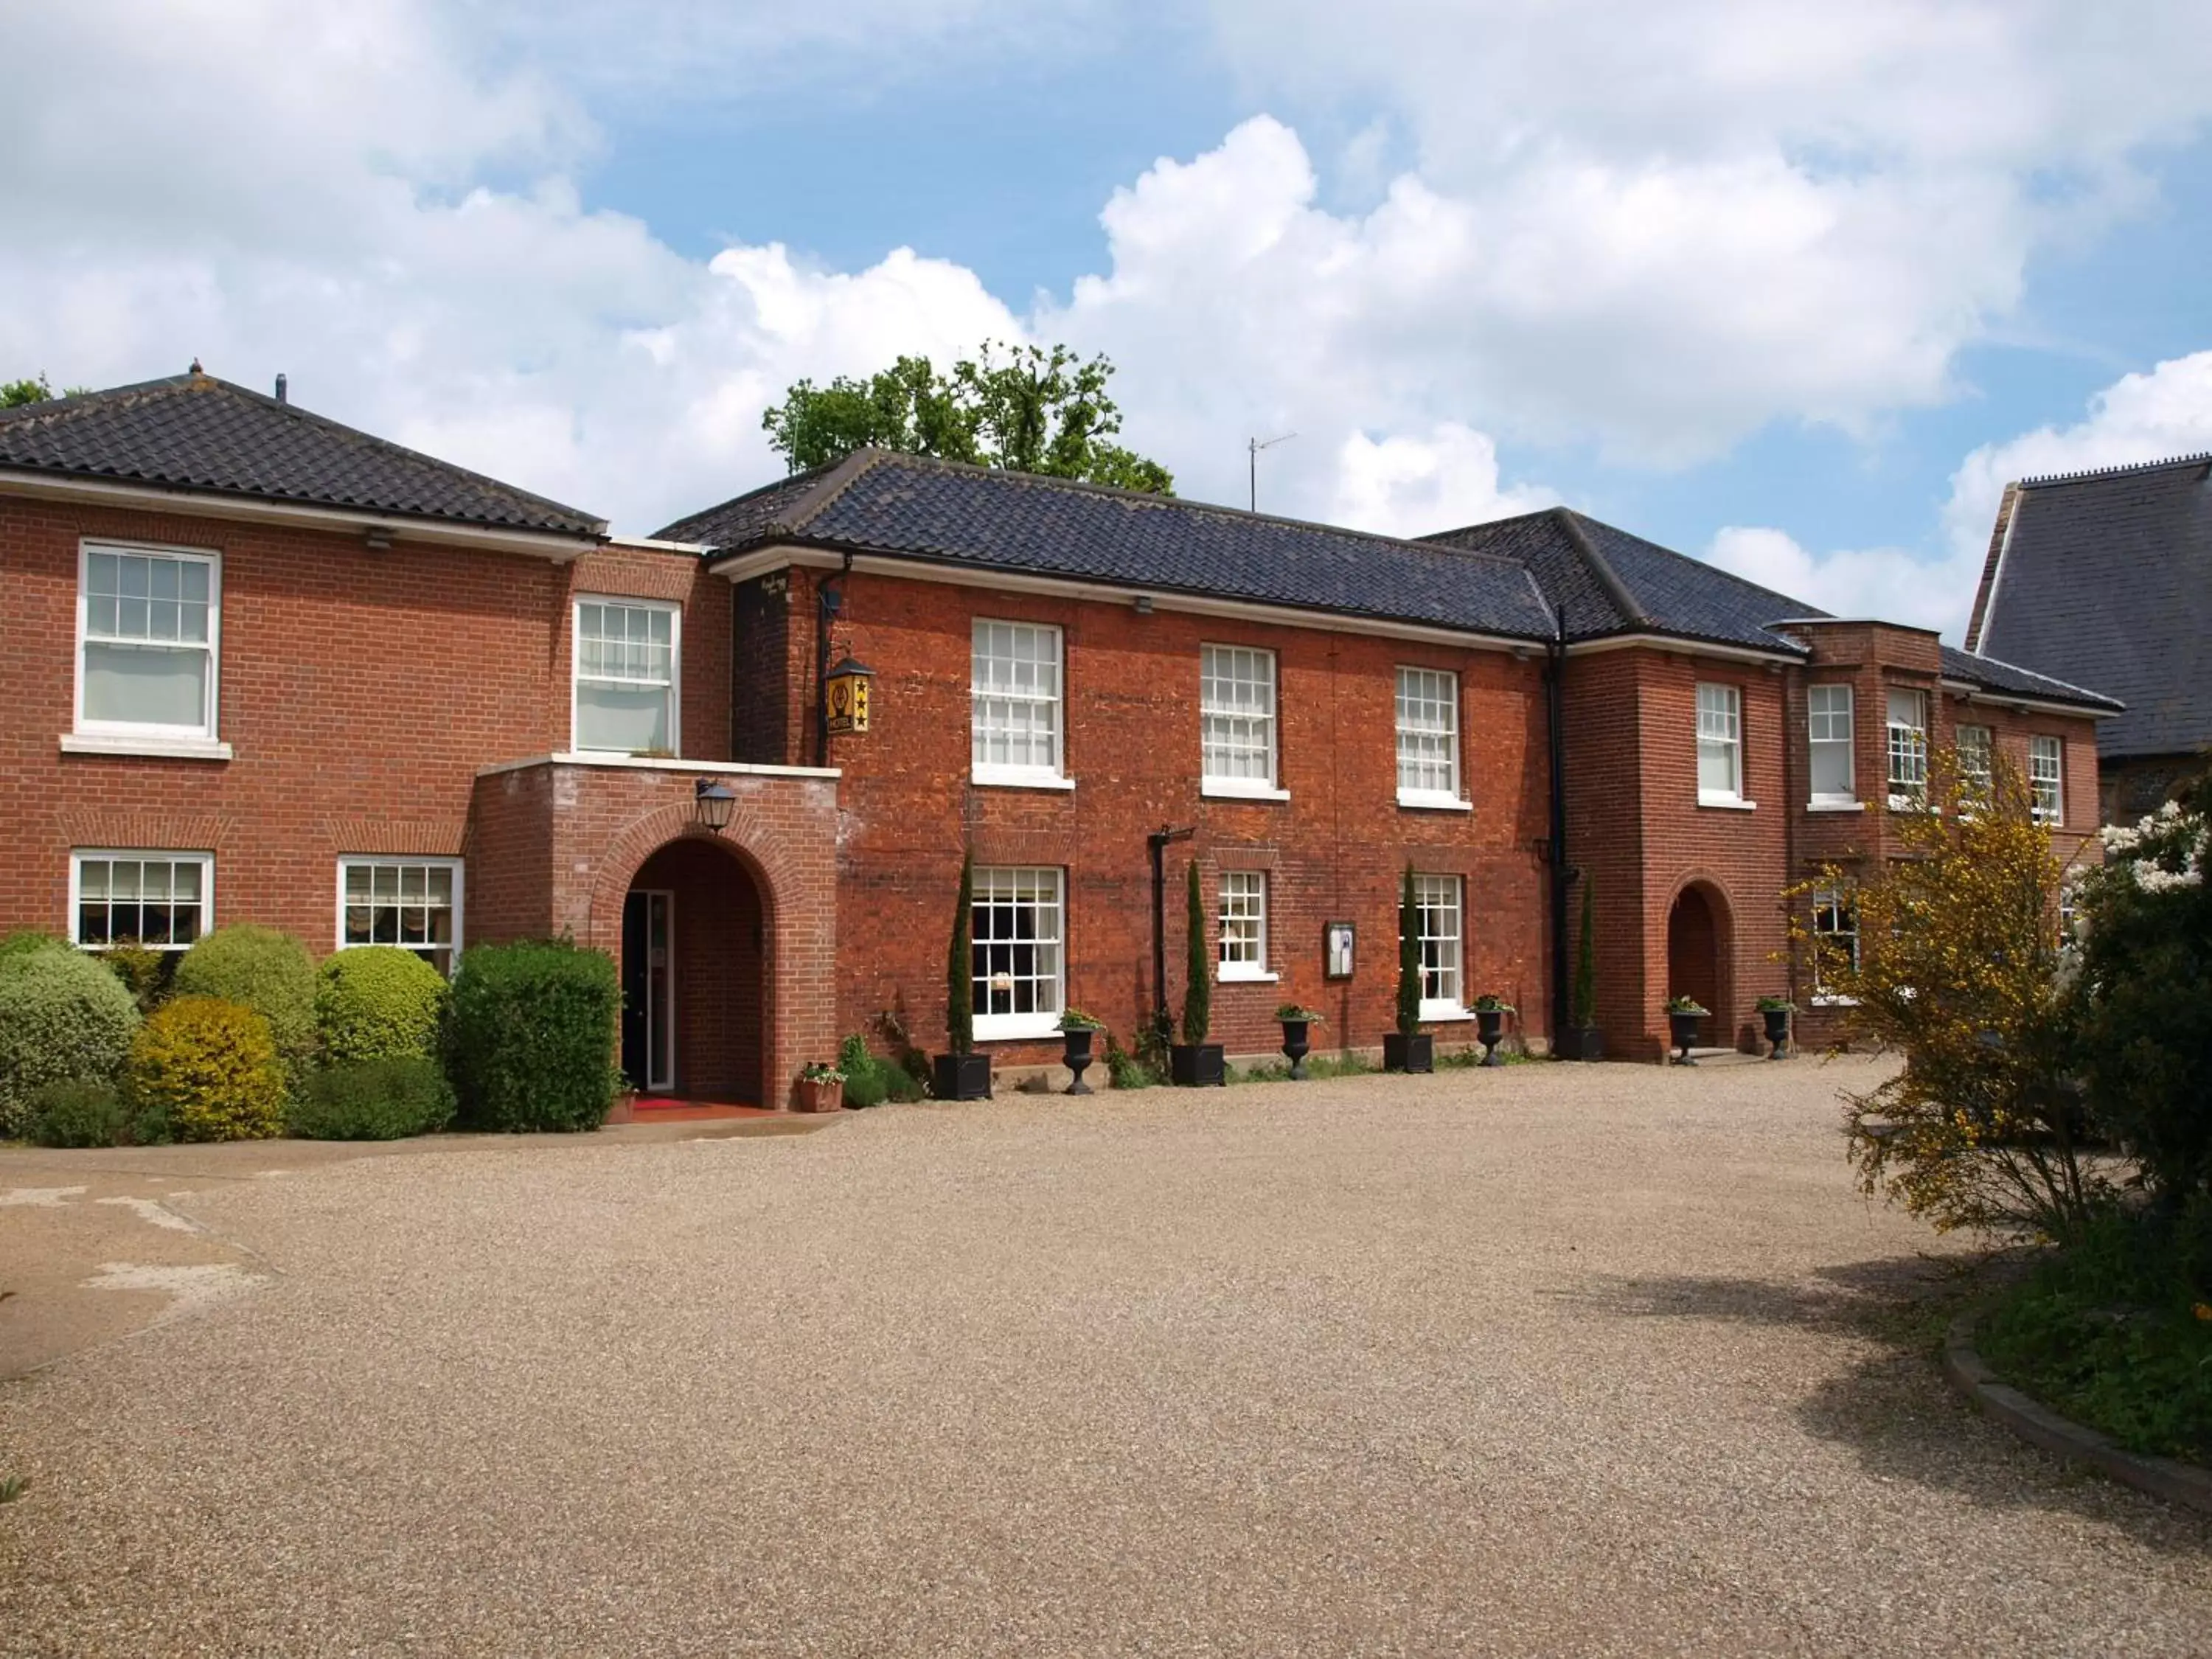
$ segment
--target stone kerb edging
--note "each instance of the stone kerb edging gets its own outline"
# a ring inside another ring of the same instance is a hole
[[[2101,1432],[2065,1419],[2017,1389],[1999,1381],[1972,1345],[1978,1314],[1968,1313],[1953,1322],[1945,1341],[1944,1370],[1950,1380],[1983,1410],[2024,1439],[2061,1459],[2091,1467],[2117,1481],[2176,1504],[2212,1514],[2212,1472],[2166,1458],[2129,1452]]]

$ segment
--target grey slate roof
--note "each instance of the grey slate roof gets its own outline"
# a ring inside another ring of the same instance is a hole
[[[203,374],[188,374],[0,410],[0,467],[223,495],[279,501],[471,526],[597,538],[607,530],[605,520]]]
[[[1978,629],[1968,643],[2044,674],[2105,691],[2125,703],[2127,712],[2100,726],[2100,751],[2107,757],[2187,753],[2212,744],[2212,457],[2197,457],[2019,483],[2009,495],[2010,525],[2002,520],[1985,572]]]
[[[1999,660],[1944,645],[1941,647],[1941,671],[1946,678],[1966,682],[1990,691],[2119,711],[2125,706],[2119,700]]]
[[[810,545],[1092,581],[1136,590],[1197,594],[1537,641],[1552,637],[1553,618],[1527,566],[1511,556],[1471,556],[1416,543],[1181,500],[875,451],[861,451],[835,467],[787,479],[665,527],[660,538],[710,544],[722,557],[769,543]]]

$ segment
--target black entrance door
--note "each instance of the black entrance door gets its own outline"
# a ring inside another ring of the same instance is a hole
[[[642,1092],[660,1092],[673,1087],[671,922],[672,895],[663,890],[633,890],[626,896],[623,925],[622,958],[622,1069],[632,1085]]]

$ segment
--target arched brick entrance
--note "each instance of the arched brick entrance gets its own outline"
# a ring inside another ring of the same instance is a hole
[[[764,1099],[764,922],[763,900],[750,872],[729,847],[707,836],[686,836],[662,845],[640,866],[628,891],[617,954],[624,992],[621,1062],[625,1073],[642,1091],[698,1101],[759,1103]]]
[[[1729,915],[1725,896],[1707,882],[1692,882],[1678,892],[1668,914],[1667,946],[1668,977],[1666,997],[1690,996],[1711,1012],[1711,1018],[1700,1022],[1700,1043],[1714,1047],[1733,1030],[1729,966]]]

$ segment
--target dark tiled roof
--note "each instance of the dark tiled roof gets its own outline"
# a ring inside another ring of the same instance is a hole
[[[1946,678],[1963,681],[1995,692],[2114,710],[2124,706],[2118,701],[2085,688],[2026,670],[2013,664],[1947,646],[1941,647],[1941,669]]]
[[[769,543],[793,543],[1093,581],[1130,589],[1190,593],[1533,640],[1550,638],[1553,623],[1528,569],[1513,557],[1468,556],[1414,543],[1179,500],[866,450],[830,470],[786,480],[667,526],[662,537],[710,544],[725,556]]]
[[[1995,557],[1977,647],[2074,685],[2093,687],[2124,703],[2127,711],[2100,726],[2100,750],[2106,757],[2185,753],[2212,744],[2212,459],[2203,456],[2021,483],[2015,489],[2009,527]]]
[[[203,374],[190,374],[0,410],[0,467],[498,528],[596,538],[605,532],[605,520]]]
[[[1468,527],[1425,538],[1441,544],[1519,557],[1528,562],[1548,600],[1562,611],[1571,641],[1644,632],[1802,656],[1806,647],[1770,628],[1774,622],[1824,615],[1812,607],[1568,508],[1553,508],[1534,514]]]

